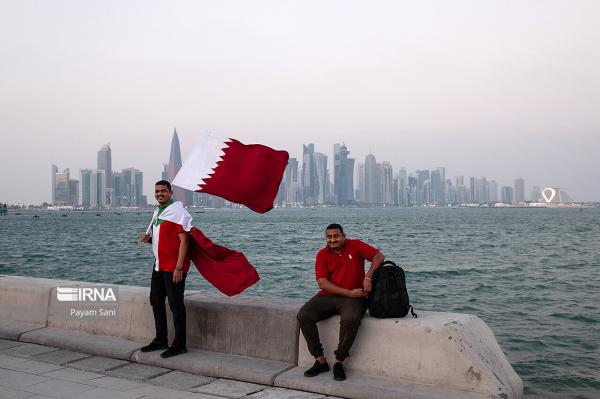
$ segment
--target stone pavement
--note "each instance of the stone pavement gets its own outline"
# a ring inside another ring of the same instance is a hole
[[[232,380],[202,376],[164,368],[86,354],[47,346],[0,339],[0,399],[47,399],[54,398],[83,399],[171,399],[206,399],[229,398],[279,399],[335,399],[335,397],[306,392]]]

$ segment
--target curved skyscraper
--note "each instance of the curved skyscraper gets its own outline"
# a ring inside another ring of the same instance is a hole
[[[169,161],[167,169],[167,181],[172,182],[177,174],[182,165],[182,160],[181,155],[180,144],[176,130],[175,128],[172,138]],[[191,197],[190,199],[192,193],[182,188],[176,186],[172,186],[174,194],[176,200],[181,201],[185,205],[191,205]]]

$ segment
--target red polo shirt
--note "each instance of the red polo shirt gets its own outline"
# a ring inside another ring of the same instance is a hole
[[[325,278],[337,285],[346,289],[350,289],[362,288],[365,275],[364,263],[365,259],[371,261],[380,250],[359,240],[351,239],[346,239],[344,246],[341,249],[340,253],[335,252],[326,246],[318,252],[315,265],[316,279]],[[324,295],[332,295],[322,290],[317,294]]]

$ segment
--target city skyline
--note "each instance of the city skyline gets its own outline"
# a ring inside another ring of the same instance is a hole
[[[532,184],[564,187],[575,200],[600,200],[600,189],[595,175],[600,166],[600,119],[596,108],[600,101],[600,25],[596,22],[600,5],[592,0],[499,2],[439,1],[430,3],[334,1],[281,2],[266,0],[261,8],[249,3],[184,2],[179,4],[128,2],[115,7],[111,2],[87,4],[66,0],[50,2],[11,2],[0,16],[0,52],[3,60],[0,78],[0,128],[3,152],[0,168],[11,172],[12,189],[2,194],[0,201],[34,203],[49,201],[48,166],[98,169],[90,155],[109,140],[113,149],[112,169],[118,171],[134,166],[149,176],[160,176],[171,141],[165,134],[177,127],[183,160],[199,135],[207,129],[249,143],[258,143],[289,150],[291,158],[302,159],[302,144],[311,143],[332,162],[331,144],[344,142],[358,164],[371,152],[396,168],[403,164],[410,170],[427,170],[443,165],[451,175],[488,175],[505,185],[521,174]]]
[[[356,159],[348,157],[351,152],[344,143],[333,143],[331,157],[316,151],[314,143],[303,144],[303,156],[301,162],[291,157],[285,171],[275,202],[278,206],[303,206],[321,205],[412,206],[458,204],[479,204],[540,202],[544,199],[543,189],[536,185],[526,186],[524,178],[519,176],[510,184],[480,175],[470,176],[447,174],[445,166],[411,171],[404,166],[396,167],[386,160],[378,162],[374,154],[368,154],[363,162],[355,163]],[[52,204],[91,207],[145,207],[149,199],[143,192],[143,172],[132,167],[119,172],[111,170],[112,154],[110,143],[106,143],[97,151],[97,169],[79,169],[79,179],[70,179],[73,175],[68,167],[60,173],[57,165],[52,164]],[[168,163],[163,163],[163,170],[159,179],[173,180],[182,163],[180,145],[177,130],[173,129]],[[212,206],[217,203],[223,205],[223,200],[174,187],[176,197],[188,205]],[[554,186],[558,192],[557,200],[574,201],[563,189]],[[152,190],[152,181],[145,190]]]

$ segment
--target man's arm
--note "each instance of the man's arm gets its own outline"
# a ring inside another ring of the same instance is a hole
[[[176,285],[181,282],[183,278],[183,264],[186,257],[188,253],[189,241],[189,237],[187,232],[182,232],[178,234],[180,242],[177,262],[176,267],[173,274],[173,281]]]
[[[371,291],[372,287],[372,277],[375,271],[385,260],[385,256],[381,252],[377,252],[377,253],[373,258],[371,265],[365,276],[363,284],[364,291],[367,293]]]
[[[366,292],[363,291],[363,289],[359,288],[351,290],[343,288],[330,281],[326,278],[320,278],[317,280],[319,288],[330,294],[338,296],[343,296],[347,297],[358,298],[366,296]]]

